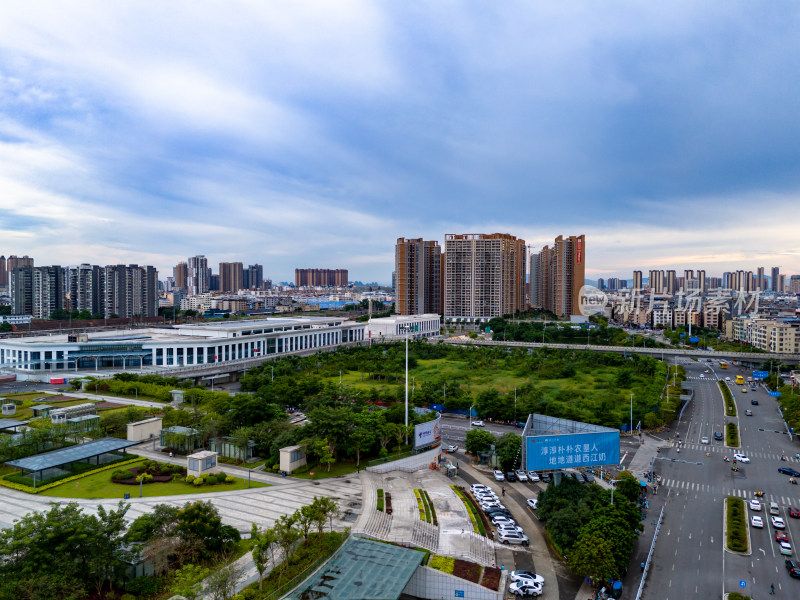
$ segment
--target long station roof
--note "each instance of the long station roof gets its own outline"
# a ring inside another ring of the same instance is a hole
[[[129,441],[116,438],[104,438],[87,443],[56,450],[20,459],[9,461],[5,464],[24,470],[36,472],[63,465],[84,460],[93,457],[127,448],[140,443],[135,441]]]

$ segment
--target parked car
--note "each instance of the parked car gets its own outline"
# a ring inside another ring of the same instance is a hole
[[[513,582],[509,587],[509,591],[512,595],[538,597],[542,594],[542,587],[534,585],[526,581],[522,581],[518,582]]]
[[[483,421],[481,420],[475,420],[477,421],[472,421],[471,425],[477,427],[483,427],[485,426]]]
[[[513,518],[508,517],[503,515],[498,515],[491,518],[492,524],[497,525],[504,523],[508,523],[516,525],[516,523]]]
[[[490,490],[492,489],[485,485],[481,484],[474,484],[470,486],[470,488],[473,493],[478,490],[483,490],[492,491]]]
[[[764,524],[763,523],[763,519],[759,516],[754,514],[751,518],[751,525],[754,527],[759,528],[763,528]]]
[[[541,481],[545,483],[550,483],[551,479],[551,476],[546,472],[542,472],[540,476]]]
[[[487,517],[491,518],[500,515],[502,515],[513,519],[513,515],[507,509],[503,508],[495,508],[488,510],[484,511]]]
[[[523,528],[515,524],[507,523],[503,523],[496,525],[497,532],[506,532],[522,534],[523,532]]]
[[[588,481],[587,480],[582,472],[578,472],[576,471],[572,473],[572,475],[575,479],[577,481],[580,483],[584,483]]]
[[[538,474],[534,471],[529,471],[528,473],[528,477],[531,482],[539,482],[540,478]]]
[[[499,470],[494,470],[493,472],[495,480],[498,481],[504,481],[505,479],[503,472]]]
[[[516,475],[514,471],[509,471],[505,473],[505,479],[510,482],[515,482],[517,479]]]
[[[517,479],[521,482],[526,482],[528,481],[528,477],[527,473],[523,470],[518,470],[515,472]]]
[[[799,472],[792,468],[788,467],[779,467],[777,472],[788,475],[792,477],[800,477],[800,472]]]
[[[528,505],[532,510],[536,510],[538,505],[538,500],[536,499],[527,499],[526,502]]]
[[[587,471],[582,474],[585,480],[590,483],[594,482],[595,478],[593,474]]]
[[[512,582],[523,580],[528,580],[533,582],[538,585],[543,586],[545,582],[544,577],[540,575],[530,571],[522,570],[516,570],[508,572]]]
[[[505,544],[519,544],[523,546],[527,546],[529,542],[528,536],[518,533],[508,533],[498,533],[498,541]]]

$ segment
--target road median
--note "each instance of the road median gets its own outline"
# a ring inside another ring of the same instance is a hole
[[[747,510],[743,499],[729,495],[725,500],[723,529],[725,537],[725,549],[732,553],[743,555],[751,555],[749,531],[747,523]]]

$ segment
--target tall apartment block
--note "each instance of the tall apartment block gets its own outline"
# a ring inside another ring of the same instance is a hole
[[[67,269],[66,278],[69,297],[67,310],[88,311],[93,314],[104,314],[104,305],[103,280],[102,275],[103,269],[97,265],[81,264],[81,265]]]
[[[243,269],[243,263],[239,262],[232,262],[228,263],[219,263],[219,273],[220,281],[219,283],[220,291],[224,293],[235,293],[244,288]]]
[[[33,308],[32,317],[36,319],[49,319],[51,314],[58,309],[66,309],[64,271],[60,266],[33,267],[32,292]]]
[[[183,289],[184,291],[188,290],[188,262],[180,262],[175,266],[173,270],[174,280],[174,287]]]
[[[114,314],[122,318],[128,318],[136,316],[158,316],[158,272],[153,266],[123,265],[110,265],[103,268],[104,313],[107,318]]]
[[[188,258],[187,287],[187,292],[191,295],[198,295],[209,291],[209,286],[210,274],[208,266],[207,259],[203,254]]]
[[[263,266],[259,264],[249,265],[243,272],[244,289],[263,289],[264,285],[263,274]]]
[[[779,288],[780,268],[778,267],[771,267],[771,276],[770,285],[771,291],[775,292],[779,292]]]
[[[8,280],[8,272],[7,268],[6,259],[3,254],[0,258],[0,287],[4,287],[8,286],[9,281]]]
[[[33,315],[33,266],[23,266],[21,267],[14,267],[10,272],[10,290],[12,309],[12,313],[16,315]]]
[[[5,261],[5,279],[6,285],[10,285],[11,272],[16,268],[23,267],[34,267],[34,259],[26,255],[22,257],[19,257],[15,255],[10,255]]]
[[[526,252],[525,241],[509,234],[494,233],[490,234],[447,234],[445,238],[445,291],[444,312],[445,318],[485,318],[500,317],[525,309],[525,280]]]
[[[348,284],[348,269],[323,269],[309,268],[307,269],[295,269],[295,285],[298,287],[346,287]]]
[[[433,313],[442,314],[442,259],[441,248],[436,241],[425,241],[421,238],[415,239],[398,238],[395,249],[395,270],[394,275],[395,297],[395,313],[402,315],[407,315]]]
[[[566,237],[558,236],[551,247],[545,245],[537,255],[537,294],[541,307],[560,316],[580,315],[580,291],[585,282],[585,235]],[[532,296],[534,283],[532,278],[531,282]]]
[[[641,270],[633,271],[632,280],[632,289],[641,291],[643,288],[643,274]]]

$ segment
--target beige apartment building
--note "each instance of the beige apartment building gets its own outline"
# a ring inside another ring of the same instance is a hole
[[[525,294],[526,254],[525,241],[509,234],[494,233],[490,234],[446,234],[445,239],[445,299],[444,314],[446,318],[487,319],[514,313],[525,308]]]
[[[531,278],[531,288],[536,287],[535,296],[538,300],[539,306],[560,316],[580,315],[580,292],[585,280],[585,235],[564,237],[558,235],[552,246],[544,246],[539,253],[532,256],[532,261],[537,260],[536,276]]]
[[[781,320],[753,317],[740,316],[732,319],[726,323],[726,335],[729,339],[749,344],[766,352],[800,354],[800,320],[794,319]]]
[[[443,256],[437,241],[425,241],[421,238],[415,239],[398,238],[395,250],[395,312],[400,315],[442,314],[443,292],[442,278]]]

